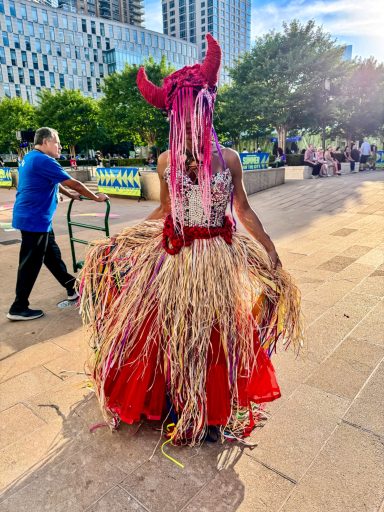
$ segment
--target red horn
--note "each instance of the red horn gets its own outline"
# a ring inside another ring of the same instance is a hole
[[[162,88],[157,86],[150,81],[147,76],[144,67],[141,67],[138,72],[136,81],[139,90],[142,95],[146,101],[157,108],[162,109],[166,109],[165,100],[165,93]]]
[[[201,71],[204,76],[207,80],[210,86],[215,86],[218,81],[219,72],[221,61],[221,49],[217,41],[208,33],[206,37],[208,43],[208,47],[205,59],[201,66]]]

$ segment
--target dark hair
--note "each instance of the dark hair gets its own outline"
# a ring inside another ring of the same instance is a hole
[[[34,139],[34,143],[35,145],[39,145],[43,144],[44,139],[52,140],[55,136],[59,136],[57,130],[47,127],[42,127],[38,129],[37,128]]]
[[[279,148],[278,146],[277,151],[280,157],[281,156],[284,154],[284,153],[282,148],[280,146]]]

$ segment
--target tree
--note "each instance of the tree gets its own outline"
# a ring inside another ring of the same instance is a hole
[[[36,129],[36,116],[34,107],[20,98],[16,97],[17,98],[3,98],[0,103],[0,151],[3,152],[13,151],[20,152],[20,142],[16,137],[16,132],[32,129]]]
[[[40,102],[37,108],[37,118],[40,126],[48,126],[57,130],[63,147],[68,147],[71,155],[75,157],[75,145],[85,145],[89,141],[94,141],[94,138],[99,129],[98,119],[99,115],[99,109],[97,101],[92,98],[83,96],[80,91],[70,90],[64,90],[53,93],[49,90],[45,89],[39,93]]]
[[[349,143],[352,140],[361,140],[363,137],[380,133],[384,124],[384,64],[378,64],[373,58],[357,61],[353,65],[350,75],[343,82],[340,88],[340,93],[337,114],[337,122],[335,128],[336,133],[344,136]]]
[[[149,146],[166,146],[169,128],[166,118],[162,112],[148,104],[142,97],[136,85],[136,78],[138,70],[137,66],[126,65],[124,71],[107,76],[103,87],[104,96],[100,102],[101,118],[102,122],[115,144],[129,140],[136,144],[145,144]],[[148,78],[157,85],[161,85],[162,79],[174,71],[166,62],[164,55],[160,63],[155,63],[151,57],[145,65]]]
[[[279,146],[284,148],[288,131],[313,126],[319,113],[314,98],[327,94],[324,87],[327,81],[335,82],[343,76],[345,65],[342,61],[343,47],[337,46],[332,38],[311,20],[304,25],[295,20],[288,24],[284,22],[282,32],[271,32],[257,39],[251,51],[243,57],[230,73],[233,80],[232,90],[239,100],[237,104],[246,124],[255,125],[273,126],[278,134]]]

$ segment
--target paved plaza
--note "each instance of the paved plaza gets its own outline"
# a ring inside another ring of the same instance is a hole
[[[119,512],[123,511],[154,512],[384,512],[384,484],[384,171],[373,171],[317,180],[290,180],[286,184],[251,196],[250,200],[275,242],[284,265],[293,275],[302,290],[306,347],[297,358],[291,350],[279,352],[274,358],[283,398],[266,406],[268,420],[252,434],[253,448],[235,444],[204,444],[200,449],[166,447],[167,452],[185,465],[183,470],[162,455],[159,431],[155,425],[125,426],[113,435],[105,427],[90,431],[90,426],[103,421],[84,369],[88,346],[76,307],[60,309],[56,305],[65,298],[65,293],[45,268],[41,273],[31,295],[31,307],[44,309],[46,317],[30,322],[11,323],[5,317],[14,295],[20,234],[9,230],[15,191],[0,190],[0,273],[1,277],[0,316],[0,483],[1,487],[0,512]],[[154,202],[112,198],[111,234],[143,218],[156,206]],[[57,239],[69,268],[71,264],[66,218],[68,202],[59,205],[54,225]],[[76,203],[75,218],[82,222],[101,222],[104,205],[90,202]],[[80,235],[91,239],[95,233],[82,231]],[[84,248],[79,245],[79,258]]]

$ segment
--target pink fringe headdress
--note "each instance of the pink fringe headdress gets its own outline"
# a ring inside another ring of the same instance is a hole
[[[182,228],[184,224],[183,211],[182,182],[183,176],[186,171],[185,164],[186,156],[187,126],[189,122],[192,136],[192,153],[197,164],[198,172],[198,181],[205,214],[209,220],[211,207],[211,182],[212,176],[211,155],[213,111],[216,94],[216,87],[221,60],[221,49],[218,43],[211,35],[207,34],[208,49],[203,63],[192,66],[186,66],[165,78],[161,88],[149,81],[143,67],[140,68],[137,77],[137,85],[142,95],[151,105],[167,111],[170,123],[169,145],[170,153],[170,194],[173,220],[175,226]]]

